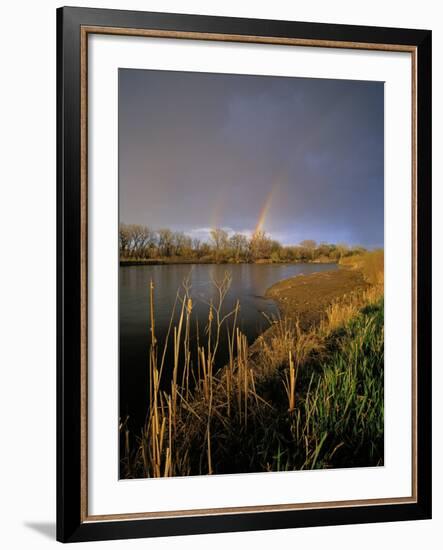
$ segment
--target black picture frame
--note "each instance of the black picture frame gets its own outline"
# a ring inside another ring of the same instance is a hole
[[[426,519],[431,518],[431,31],[406,29],[220,17],[65,7],[57,9],[57,335],[57,540],[67,542],[271,529]],[[82,266],[81,245],[82,202],[81,179],[82,132],[81,109],[81,28],[87,26],[217,34],[371,44],[400,45],[412,47],[416,50],[416,278],[416,354],[417,358],[416,393],[416,473],[417,493],[415,502],[308,509],[267,511],[252,513],[230,513],[130,520],[126,519],[87,521],[82,514],[82,455],[85,451],[81,438],[82,392],[81,352],[82,332],[81,303]]]

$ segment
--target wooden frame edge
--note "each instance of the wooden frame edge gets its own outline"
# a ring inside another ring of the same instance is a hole
[[[399,45],[376,43],[332,40],[306,39],[281,37],[220,33],[213,33],[186,31],[179,31],[136,28],[82,25],[82,32],[89,34],[97,34],[131,36],[144,37],[212,41],[235,42],[278,45],[332,48],[367,50],[373,50],[414,53],[416,46],[397,44]]]
[[[416,498],[412,497],[399,497],[395,498],[339,501],[312,502],[308,503],[266,505],[235,507],[213,508],[152,512],[140,513],[114,514],[92,515],[85,518],[84,523],[90,523],[119,520],[124,521],[135,520],[192,517],[219,516],[241,513],[242,514],[264,513],[286,511],[309,510],[320,510],[333,508],[338,509],[354,507],[373,506],[399,504],[416,504]]]
[[[81,104],[82,114],[81,118],[82,154],[81,184],[82,192],[82,245],[81,249],[82,261],[82,280],[84,285],[87,281],[87,134],[87,88],[88,34],[98,34],[166,38],[273,44],[296,46],[403,52],[411,54],[412,95],[411,125],[412,129],[412,237],[413,257],[416,250],[416,210],[414,204],[416,193],[416,141],[414,131],[416,131],[416,64],[417,46],[412,46],[340,41],[329,41],[225,34],[122,28],[81,25]],[[275,512],[281,510],[340,508],[355,506],[372,506],[388,504],[409,504],[417,502],[417,456],[416,430],[417,426],[416,411],[416,387],[415,320],[416,285],[415,272],[415,263],[413,260],[412,291],[413,324],[412,379],[412,430],[412,495],[408,497],[399,497],[375,499],[313,503],[246,506],[226,508],[215,508],[137,513],[101,515],[88,515],[87,420],[88,401],[87,396],[87,343],[82,346],[82,399],[82,421],[81,514],[82,522],[89,523],[101,521],[141,519],[218,515],[233,513]],[[82,290],[82,326],[84,342],[87,341],[87,285]]]

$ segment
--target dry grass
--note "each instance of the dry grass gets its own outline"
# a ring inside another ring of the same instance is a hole
[[[361,271],[366,281],[367,282],[372,285],[382,286],[384,282],[384,251],[380,249],[365,253],[360,255],[356,255],[343,258],[340,260],[340,264],[348,266]]]
[[[286,392],[288,399],[288,411],[292,413],[295,409],[295,396],[296,380],[297,370],[295,367],[291,352],[289,352],[289,364],[288,371],[285,372],[285,378],[283,382]]]
[[[322,339],[317,330],[302,331],[299,320],[287,317],[283,317],[273,321],[271,330],[258,338],[256,345],[256,353],[255,368],[261,377],[272,376],[280,365],[287,364],[289,355],[297,367],[306,362],[313,352],[320,353],[323,346]]]
[[[324,319],[320,322],[319,333],[326,336],[347,324],[351,319],[355,317],[364,306],[376,304],[384,295],[383,285],[372,285],[367,289],[350,293],[342,297],[330,305],[326,310]]]
[[[349,293],[333,303],[327,308],[325,318],[321,323],[321,332],[328,334],[343,326],[356,316],[359,310],[366,305],[374,305],[384,296],[384,255],[383,250],[376,250],[361,255],[343,258],[341,263],[362,272],[365,280],[370,285],[367,289]]]
[[[173,475],[187,475],[196,468],[192,455],[199,449],[198,473],[213,474],[213,453],[212,446],[214,422],[226,424],[235,411],[236,421],[246,427],[251,413],[250,402],[256,407],[267,406],[266,402],[256,394],[254,375],[250,367],[247,339],[236,326],[239,304],[227,314],[222,313],[223,302],[231,282],[230,275],[226,274],[222,281],[212,281],[217,290],[218,300],[208,304],[208,316],[205,331],[205,345],[197,346],[196,377],[191,379],[193,362],[191,356],[190,333],[193,306],[188,281],[184,282],[182,292],[177,295],[180,305],[177,324],[171,330],[173,315],[171,316],[170,329],[159,361],[159,352],[155,335],[154,290],[152,281],[149,286],[151,327],[151,343],[149,357],[149,399],[147,420],[138,441],[136,452],[131,454],[128,443],[125,447],[124,467],[126,478],[141,474],[145,477],[165,477]],[[230,357],[228,365],[218,373],[214,373],[221,334],[225,326],[228,330],[229,353]],[[162,373],[167,349],[172,333],[173,367],[169,391],[162,390]],[[125,442],[130,440],[125,423],[120,429],[125,431]]]
[[[364,462],[373,465],[380,463],[383,435],[383,391],[382,376],[383,338],[383,311],[382,260],[371,252],[371,257],[362,261],[367,278],[375,281],[367,290],[349,294],[331,305],[319,325],[303,331],[298,322],[287,318],[274,320],[268,335],[258,338],[251,353],[246,337],[237,327],[239,303],[228,313],[223,313],[223,304],[231,283],[230,275],[226,273],[222,281],[213,281],[218,299],[209,303],[205,331],[198,336],[197,353],[193,356],[190,336],[193,310],[189,281],[185,281],[177,296],[163,349],[159,349],[155,333],[154,286],[149,284],[150,308],[149,398],[146,422],[139,436],[130,434],[125,421],[119,426],[124,437],[123,477],[162,477],[220,473],[327,467],[338,464],[353,465]],[[228,334],[229,361],[225,367],[216,370],[222,331]],[[171,379],[165,381],[163,372],[168,346],[172,346],[173,366]],[[373,312],[363,313],[368,306],[372,306]],[[179,319],[174,323],[176,308]]]

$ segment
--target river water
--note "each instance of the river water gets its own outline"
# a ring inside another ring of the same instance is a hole
[[[192,337],[196,346],[196,321],[198,320],[200,335],[203,335],[208,318],[209,302],[217,303],[217,292],[213,282],[222,280],[226,271],[231,275],[231,283],[222,311],[226,313],[234,309],[237,298],[240,302],[240,310],[238,316],[238,325],[251,344],[269,324],[266,318],[278,315],[278,310],[274,301],[264,298],[265,291],[276,282],[298,275],[337,269],[336,264],[314,264],[235,264],[223,265],[205,264],[183,265],[131,266],[120,267],[119,295],[120,320],[120,417],[130,416],[130,427],[138,432],[145,418],[148,402],[148,355],[150,343],[149,300],[149,285],[152,279],[154,286],[155,332],[161,350],[166,336],[177,292],[182,286],[184,280],[188,278],[193,305],[192,315],[193,323]],[[221,342],[217,368],[223,365],[227,358],[226,337]],[[168,383],[170,370],[167,364],[164,373],[164,388]]]

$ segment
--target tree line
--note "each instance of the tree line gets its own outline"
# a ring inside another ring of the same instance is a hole
[[[345,244],[318,243],[313,240],[303,240],[298,245],[286,246],[271,238],[264,232],[256,232],[250,237],[240,233],[231,234],[220,228],[211,229],[209,241],[191,237],[183,232],[173,231],[167,228],[153,230],[145,225],[133,224],[121,224],[119,230],[119,242],[120,260],[149,260],[162,259],[191,260],[203,262],[248,262],[267,261],[280,262],[303,261],[338,261],[344,257],[362,253],[366,250],[361,247],[350,247]]]

